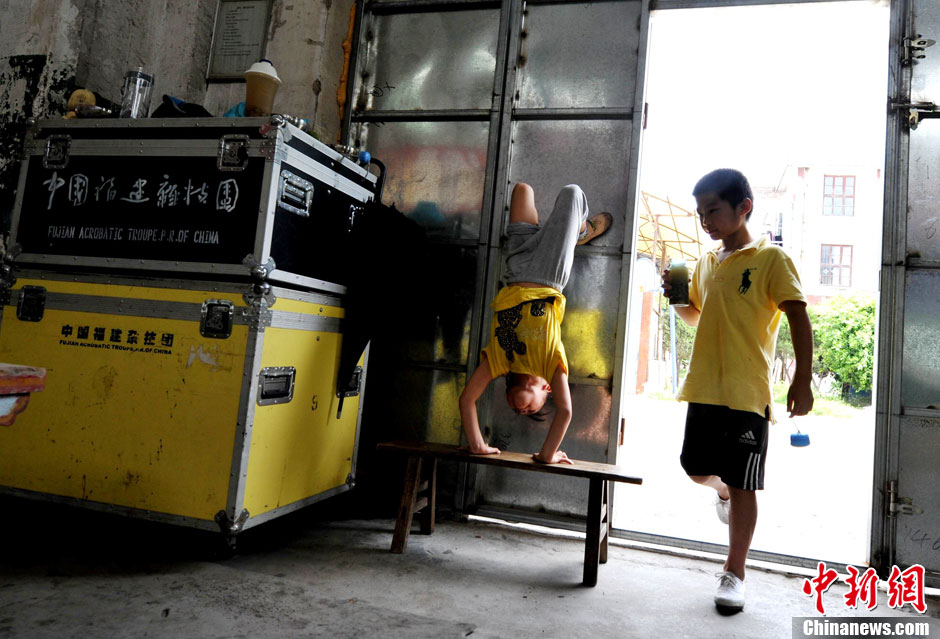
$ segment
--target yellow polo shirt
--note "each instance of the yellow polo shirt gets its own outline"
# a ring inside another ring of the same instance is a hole
[[[558,366],[567,374],[568,366],[566,355],[561,339],[561,324],[565,313],[566,299],[559,291],[550,287],[523,287],[511,285],[501,289],[491,304],[494,314],[491,329],[491,340],[483,350],[487,357],[491,374],[494,379],[509,372],[523,373],[540,376],[550,383]]]
[[[778,306],[785,301],[806,302],[797,272],[791,260],[781,248],[771,244],[765,235],[733,253],[719,264],[717,249],[708,252],[698,261],[690,285],[690,303],[702,312],[696,332],[689,372],[676,399],[683,401],[719,405],[763,415],[768,407],[772,419],[772,390],[771,377],[778,329],[782,313]]]

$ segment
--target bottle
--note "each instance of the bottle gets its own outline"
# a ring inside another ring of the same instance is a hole
[[[669,296],[669,304],[675,306],[689,306],[689,275],[687,266],[685,261],[671,261],[669,266],[671,288]]]

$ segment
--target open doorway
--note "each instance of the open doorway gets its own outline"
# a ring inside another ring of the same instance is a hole
[[[713,248],[707,236],[698,232],[691,190],[698,178],[714,168],[733,167],[747,174],[755,192],[755,209],[749,223],[752,236],[766,235],[788,252],[799,270],[817,337],[816,409],[810,416],[790,420],[785,412],[786,381],[792,366],[788,327],[782,323],[776,364],[775,423],[771,428],[764,490],[758,496],[760,516],[752,547],[755,551],[861,565],[868,561],[874,448],[874,339],[882,222],[889,4],[884,0],[653,11],[650,22],[646,94],[648,108],[639,177],[637,263],[634,273],[624,394],[625,433],[618,460],[644,477],[644,489],[617,493],[612,525],[617,529],[711,544],[727,544],[727,529],[715,516],[712,491],[689,481],[679,464],[686,406],[672,399],[684,375],[695,332],[669,313],[658,290],[663,258],[685,259],[693,264],[698,255]],[[790,435],[798,430],[809,435],[809,447],[791,447]]]

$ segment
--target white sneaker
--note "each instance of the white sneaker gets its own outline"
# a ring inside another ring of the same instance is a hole
[[[726,500],[721,499],[716,493],[715,505],[718,518],[724,524],[729,525],[730,499]]]
[[[721,614],[734,614],[739,612],[744,609],[745,600],[744,596],[745,590],[745,586],[744,581],[740,579],[733,573],[728,571],[715,574],[719,579],[719,585],[714,600],[716,606]]]

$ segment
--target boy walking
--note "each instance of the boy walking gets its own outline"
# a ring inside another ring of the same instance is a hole
[[[677,314],[691,326],[698,326],[689,371],[677,399],[689,402],[681,462],[690,479],[715,490],[718,517],[729,526],[729,551],[714,600],[722,614],[735,614],[744,608],[745,563],[757,520],[756,490],[762,490],[767,446],[767,429],[772,416],[771,372],[781,311],[788,316],[797,368],[787,396],[787,409],[791,417],[812,411],[812,331],[797,271],[788,256],[764,236],[754,239],[746,225],[753,208],[753,193],[745,175],[733,169],[719,169],[704,176],[693,189],[700,223],[711,239],[721,241],[721,245],[701,256],[689,286],[690,305],[675,308]],[[663,282],[667,294],[670,288],[666,270]]]

